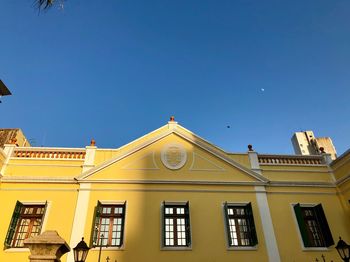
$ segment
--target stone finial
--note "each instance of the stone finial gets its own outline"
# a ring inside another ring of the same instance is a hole
[[[95,146],[96,145],[96,141],[93,139],[91,139],[90,144],[90,146]]]
[[[325,153],[324,147],[320,147],[319,149],[322,155],[323,154]]]
[[[171,122],[174,122],[175,121],[175,117],[173,116],[171,116],[170,119]]]
[[[253,151],[253,147],[250,143],[248,146],[248,151]]]

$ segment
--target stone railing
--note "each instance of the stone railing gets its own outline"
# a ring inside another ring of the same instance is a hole
[[[280,155],[258,155],[259,164],[264,165],[323,165],[325,164],[322,156],[308,156]]]
[[[79,159],[83,160],[85,157],[85,153],[86,155],[85,149],[63,148],[30,148],[26,147],[28,148],[16,148],[13,153],[11,157],[20,158],[30,158],[51,159]]]

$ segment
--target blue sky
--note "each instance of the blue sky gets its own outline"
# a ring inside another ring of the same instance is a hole
[[[350,71],[350,0],[275,1],[225,0],[185,0],[115,0],[101,1],[67,0],[62,10],[56,6],[46,12],[39,13],[32,7],[33,0],[1,0],[0,5],[0,77],[14,94],[10,97],[5,97],[0,105],[0,127],[9,128],[19,127],[38,146],[84,147],[94,137],[98,147],[115,148],[131,141],[167,123],[172,114],[181,125],[230,152],[246,152],[248,144],[253,144],[255,150],[262,153],[293,153],[290,138],[295,131],[313,130],[316,136],[331,136],[339,154],[350,148]]]

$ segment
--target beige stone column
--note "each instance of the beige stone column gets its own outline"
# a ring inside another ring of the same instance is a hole
[[[40,235],[29,238],[24,241],[24,245],[30,249],[31,254],[29,257],[30,262],[59,262],[62,255],[70,251],[70,248],[63,238],[60,237],[56,231],[46,231]]]

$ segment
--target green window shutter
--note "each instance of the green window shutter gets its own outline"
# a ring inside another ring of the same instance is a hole
[[[21,202],[17,201],[16,204],[12,217],[9,227],[6,237],[5,242],[5,247],[9,248],[11,246],[14,235],[15,234],[17,225],[20,217],[21,211],[23,205]]]
[[[44,217],[45,219],[48,204],[47,200],[45,203],[43,215],[41,221],[40,227],[39,230],[39,234],[41,234],[42,226],[44,221]]]
[[[295,205],[294,204],[294,209],[298,224],[301,236],[305,247],[310,247],[311,245],[308,237],[307,230],[304,219],[303,218],[302,211],[299,203]]]
[[[247,216],[249,223],[250,230],[252,245],[253,246],[258,244],[258,241],[255,226],[253,214],[252,209],[251,203],[248,203],[246,207]]]
[[[187,202],[185,206],[185,212],[186,216],[185,220],[186,230],[186,241],[187,239],[186,243],[188,247],[189,246],[191,245],[191,232],[190,227],[189,210],[189,202]]]
[[[102,211],[102,205],[100,201],[99,202],[98,200],[97,205],[95,208],[94,217],[94,221],[92,231],[92,246],[96,246],[100,243],[97,243],[98,239],[98,233],[100,225],[100,218]]]
[[[317,219],[321,230],[322,232],[322,236],[323,236],[326,247],[328,247],[335,244],[328,224],[326,218],[321,204],[315,206],[316,216]]]
[[[228,246],[232,245],[231,244],[230,230],[229,225],[228,209],[228,205],[226,201],[224,204],[224,211],[225,221],[227,240]]]
[[[126,206],[126,202],[124,202],[124,204],[122,206],[123,211],[122,216],[121,232],[120,241],[120,246],[124,245],[123,244],[124,232],[125,228],[124,230],[125,220]]]

